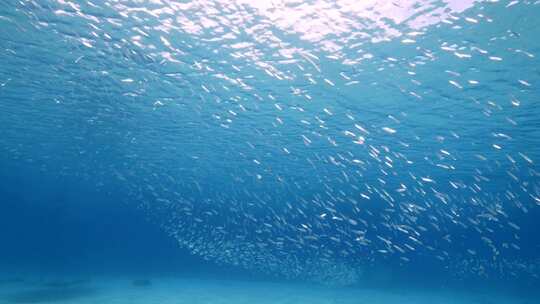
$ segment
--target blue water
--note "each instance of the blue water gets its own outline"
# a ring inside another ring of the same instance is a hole
[[[0,1],[0,303],[112,301],[107,296],[127,294],[144,303],[175,298],[178,286],[191,286],[182,301],[208,303],[221,302],[204,296],[211,294],[227,303],[252,302],[351,303],[365,295],[368,302],[535,303],[540,279],[540,167],[540,90],[539,3],[532,1],[272,1],[52,1]],[[291,290],[281,298],[265,298],[266,290]]]

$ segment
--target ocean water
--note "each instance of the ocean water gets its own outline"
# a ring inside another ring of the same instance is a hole
[[[409,0],[384,1],[322,0],[185,0],[0,0],[0,303],[477,303],[540,303],[540,5],[539,1]]]

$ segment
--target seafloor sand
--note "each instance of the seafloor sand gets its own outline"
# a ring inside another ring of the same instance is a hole
[[[267,303],[286,304],[300,303],[313,304],[323,303],[356,304],[423,304],[449,303],[456,304],[465,304],[469,303],[480,304],[519,303],[519,304],[538,303],[530,299],[523,299],[485,293],[460,292],[400,289],[332,288],[308,285],[262,282],[251,282],[228,280],[173,278],[145,278],[135,282],[133,278],[113,278],[95,277],[83,279],[79,278],[23,277],[13,277],[0,280],[0,303],[40,303],[115,304],[152,304],[196,304],[200,303],[217,304]]]

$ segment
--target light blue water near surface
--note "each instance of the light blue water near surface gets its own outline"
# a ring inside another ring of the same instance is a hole
[[[440,303],[466,292],[504,286],[516,301],[534,301],[540,273],[538,223],[540,200],[540,141],[539,4],[533,1],[241,1],[4,1],[0,3],[0,230],[4,279],[0,281],[0,302],[94,300],[79,277],[104,276],[92,290],[103,290],[103,285],[120,286],[119,277],[137,291],[136,278],[180,276],[179,282],[153,280],[145,302],[161,297],[174,299],[173,286],[183,286],[192,278],[209,277],[197,290],[212,290],[224,280],[234,285],[228,292],[236,297],[249,288],[236,281],[255,280],[300,287],[297,302],[310,302],[308,283],[353,295],[370,287],[398,298],[365,292],[367,302],[402,302],[409,285],[421,292],[416,302],[431,301],[421,293],[442,287]],[[324,294],[325,303],[355,301]],[[497,303],[489,293],[473,301]],[[31,293],[34,285],[48,291]],[[212,303],[218,300],[196,298],[199,302]],[[14,293],[21,288],[30,288],[30,293]],[[285,297],[268,302],[288,301]]]

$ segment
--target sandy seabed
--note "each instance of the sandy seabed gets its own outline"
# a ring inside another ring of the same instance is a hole
[[[397,304],[438,304],[491,304],[514,303],[519,304],[540,303],[533,300],[486,292],[457,292],[402,288],[398,289],[347,287],[334,288],[314,285],[252,281],[227,280],[192,278],[158,277],[139,278],[129,277],[92,277],[88,278],[44,277],[13,277],[0,279],[0,303],[27,303],[128,304],[148,303],[165,304],[251,304],[256,303],[295,304]]]

